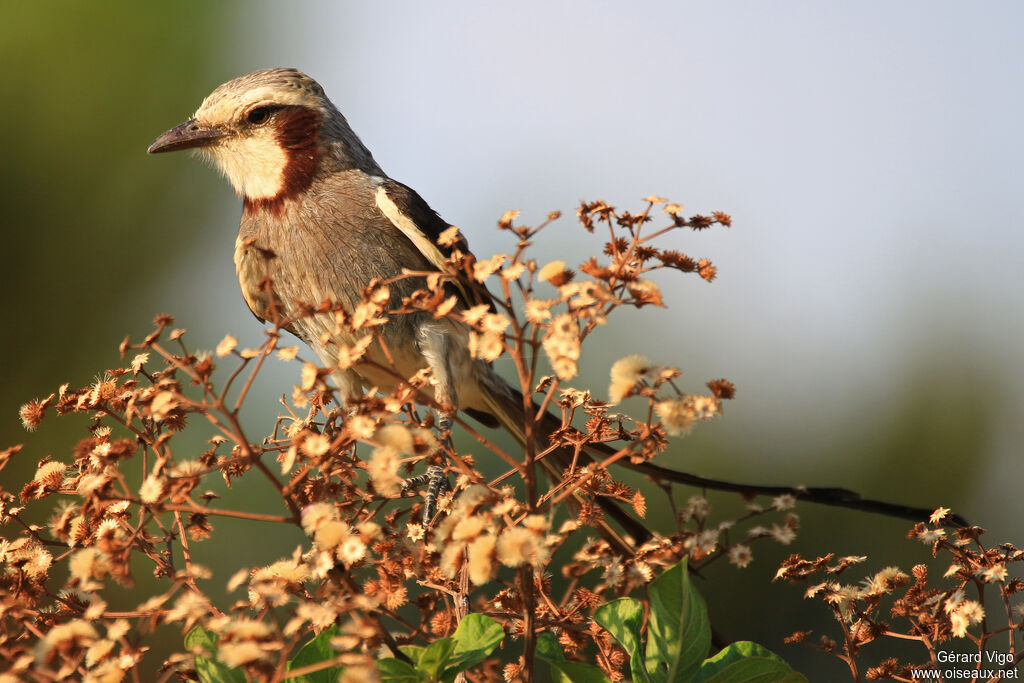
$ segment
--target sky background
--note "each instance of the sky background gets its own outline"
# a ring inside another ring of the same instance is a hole
[[[665,244],[718,265],[719,277],[712,285],[693,277],[662,278],[667,310],[645,309],[615,321],[596,337],[578,383],[605,395],[608,367],[619,356],[638,353],[685,370],[685,388],[698,391],[709,378],[727,377],[739,388],[721,421],[701,427],[668,454],[671,464],[704,475],[753,482],[851,487],[867,496],[931,507],[946,504],[992,532],[992,542],[1023,539],[1024,360],[1024,10],[1017,2],[249,3],[213,9],[197,2],[173,13],[127,6],[115,11],[21,9],[7,40],[8,62],[20,64],[0,118],[6,147],[5,291],[14,292],[3,351],[18,360],[3,369],[3,444],[26,442],[26,462],[63,449],[59,435],[25,434],[12,416],[28,397],[47,394],[63,381],[87,384],[104,367],[117,365],[116,346],[127,333],[141,338],[156,312],[172,312],[198,348],[212,348],[228,332],[256,344],[262,333],[239,296],[231,259],[240,204],[225,181],[186,154],[147,158],[145,146],[164,130],[186,119],[213,87],[242,73],[271,66],[295,66],[317,78],[389,175],[415,188],[483,257],[513,245],[493,227],[507,209],[520,209],[522,222],[537,223],[552,209],[567,215],[540,238],[537,259],[582,262],[600,248],[571,219],[579,200],[604,199],[624,209],[639,210],[652,192],[683,204],[687,213],[721,210],[733,215],[732,229],[672,235]],[[884,540],[900,548],[907,523],[801,507],[806,539],[842,539],[843,547],[825,549],[859,554]],[[268,415],[296,369],[276,367],[262,381]],[[802,649],[768,643],[808,671],[832,671]],[[743,636],[751,618],[711,613]],[[764,587],[740,587],[740,593],[768,605]],[[771,556],[750,577],[771,577]]]

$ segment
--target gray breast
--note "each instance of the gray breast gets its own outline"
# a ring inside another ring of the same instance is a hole
[[[278,213],[268,210],[249,210],[243,215],[235,259],[243,293],[253,312],[266,319],[267,298],[260,292],[259,283],[266,272],[272,279],[274,296],[288,314],[296,314],[299,301],[315,306],[327,299],[339,303],[350,311],[360,302],[362,290],[375,279],[387,280],[401,275],[404,269],[435,270],[402,232],[388,220],[376,206],[372,181],[360,171],[346,171],[314,183],[299,200],[287,202]],[[406,279],[390,284],[392,308],[400,305],[402,298],[424,285],[422,279]],[[322,332],[324,325],[322,321],[315,325],[300,325],[310,336]],[[397,316],[391,326],[404,327],[411,323],[408,316]],[[388,337],[400,330],[390,329]]]

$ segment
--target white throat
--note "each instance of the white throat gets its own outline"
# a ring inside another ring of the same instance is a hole
[[[269,199],[277,196],[284,187],[284,171],[288,161],[287,154],[273,137],[261,137],[230,137],[213,146],[202,148],[231,183],[239,195],[252,200]]]

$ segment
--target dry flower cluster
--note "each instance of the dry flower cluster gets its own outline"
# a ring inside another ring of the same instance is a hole
[[[582,203],[576,215],[586,231],[608,230],[603,253],[572,270],[559,260],[541,266],[526,255],[535,237],[559,215],[536,227],[518,225],[511,211],[498,224],[516,239],[514,252],[480,260],[460,250],[455,228],[441,238],[454,249],[442,273],[406,273],[423,286],[394,308],[387,281],[369,283],[360,305],[348,312],[332,301],[305,304],[301,315],[327,316],[356,343],[338,348],[338,366],[326,367],[301,359],[299,347],[285,345],[282,332],[294,321],[279,315],[258,348],[243,348],[228,334],[211,353],[190,351],[170,316],[160,315],[150,336],[119,348],[126,363],[77,391],[67,385],[20,410],[25,428],[34,429],[51,413],[88,415],[88,434],[64,457],[40,459],[34,478],[18,491],[0,490],[0,683],[75,679],[95,681],[195,679],[197,658],[211,654],[183,648],[160,664],[144,661],[155,628],[169,624],[185,633],[198,624],[216,635],[218,660],[261,682],[285,680],[288,661],[312,635],[337,625],[333,657],[305,669],[305,673],[343,665],[349,681],[374,676],[373,660],[382,652],[401,659],[398,647],[447,637],[469,611],[490,615],[510,636],[496,656],[468,673],[469,679],[532,679],[537,634],[554,633],[568,658],[594,658],[612,680],[622,680],[627,656],[590,617],[599,604],[643,587],[661,570],[687,557],[693,571],[722,558],[742,569],[752,561],[751,544],[765,539],[788,545],[796,535],[795,496],[783,492],[763,506],[751,499],[742,518],[715,522],[703,495],[678,501],[667,479],[659,479],[674,514],[675,528],[663,536],[641,521],[647,510],[646,495],[612,478],[611,463],[641,468],[668,448],[668,439],[718,415],[736,391],[726,379],[707,382],[707,393],[687,394],[679,386],[680,371],[631,355],[613,364],[608,403],[566,383],[576,376],[583,342],[617,308],[665,305],[650,272],[670,268],[711,281],[717,273],[711,262],[654,246],[654,239],[674,230],[729,226],[728,215],[683,217],[680,206],[652,196],[640,213],[621,212],[602,202]],[[508,470],[496,477],[483,475],[473,457],[438,435],[428,370],[400,380],[389,395],[371,390],[339,407],[329,375],[368,360],[367,349],[388,317],[425,313],[464,325],[473,354],[483,360],[509,359],[515,387],[535,398],[537,410],[522,427],[527,446],[509,453],[459,414],[453,419]],[[193,560],[192,547],[218,538],[218,521],[231,517],[257,527],[274,523],[300,529],[308,539],[284,557],[220,577]],[[252,438],[240,418],[256,377],[271,356],[296,363],[299,377],[281,417],[265,437]],[[230,485],[245,475],[264,479],[278,495],[261,513],[234,508],[207,489],[215,479]],[[422,523],[424,503],[402,484],[408,474],[443,463],[456,485],[441,497],[432,524]],[[162,591],[140,597],[132,610],[112,610],[104,596],[113,583],[128,588],[144,567],[162,582]],[[204,451],[196,457],[175,438],[185,429],[213,431]],[[245,596],[222,606],[203,591],[212,579]],[[973,605],[963,599],[940,619],[973,623]],[[547,488],[535,476],[536,465],[548,465],[559,477]],[[28,506],[52,510],[46,525],[29,523]],[[613,405],[631,396],[642,418],[613,411]],[[18,445],[0,452],[0,470],[14,457],[28,457]],[[865,613],[860,593],[842,615]],[[934,539],[965,559],[964,546]],[[550,467],[559,454],[569,456],[564,469]],[[647,224],[659,218],[667,224],[648,233]],[[901,580],[895,575],[877,580],[886,587]],[[971,561],[996,563],[987,551]]]
[[[926,564],[914,565],[909,575],[896,567],[886,567],[856,585],[840,583],[839,579],[848,569],[867,560],[865,556],[834,557],[830,554],[812,561],[793,554],[779,569],[776,579],[809,584],[804,596],[824,601],[837,620],[842,637],[841,642],[824,635],[815,643],[809,630],[794,633],[787,641],[806,643],[838,657],[849,666],[853,679],[910,681],[928,677],[922,674],[938,673],[936,680],[967,677],[993,681],[1014,677],[1024,655],[1017,647],[1017,634],[1024,631],[1024,603],[1014,596],[1024,588],[1024,581],[1009,575],[1008,565],[1024,561],[1024,552],[1007,543],[991,548],[982,543],[983,529],[970,525],[949,530],[939,525],[949,520],[950,509],[937,508],[928,523],[917,523],[907,536],[931,547],[933,557],[950,556],[951,562],[941,578],[942,587],[930,581]],[[863,664],[863,648],[870,643],[887,637],[919,642],[925,661],[912,662],[890,657],[873,666]],[[949,664],[953,638],[965,639],[978,658],[961,658],[954,674]],[[998,619],[986,619],[985,604],[997,608]],[[887,622],[886,612],[895,623]]]
[[[299,348],[281,343],[289,320],[277,319],[260,348],[244,349],[228,334],[211,353],[192,352],[170,316],[160,315],[149,337],[120,345],[128,365],[110,370],[89,387],[60,390],[23,406],[20,419],[32,430],[50,413],[89,415],[89,432],[65,459],[43,457],[32,480],[18,491],[0,490],[0,518],[8,538],[0,542],[0,659],[8,663],[0,679],[114,681],[137,676],[149,633],[159,624],[201,625],[219,635],[219,659],[259,680],[281,680],[288,657],[308,637],[335,623],[342,628],[333,665],[368,666],[379,649],[449,635],[466,610],[485,612],[529,643],[541,629],[556,632],[570,655],[597,637],[608,673],[616,677],[622,656],[589,620],[590,611],[604,599],[650,581],[656,569],[687,555],[696,559],[726,554],[741,566],[750,560],[748,546],[723,541],[724,527],[705,528],[706,506],[694,501],[679,513],[677,531],[627,551],[599,539],[573,541],[560,564],[552,564],[556,553],[571,540],[611,527],[597,504],[584,502],[566,516],[566,504],[590,496],[625,502],[642,518],[647,504],[642,494],[612,479],[606,466],[614,461],[643,462],[666,449],[666,436],[717,414],[734,390],[725,380],[713,382],[709,396],[686,395],[675,387],[680,372],[633,359],[615,365],[611,394],[616,402],[632,394],[647,397],[647,420],[610,412],[610,405],[562,383],[576,376],[582,342],[616,307],[662,305],[660,290],[646,275],[661,267],[696,273],[710,282],[716,271],[709,262],[653,247],[650,240],[670,230],[729,224],[727,215],[683,217],[679,206],[652,196],[641,213],[618,212],[602,202],[581,205],[577,215],[587,231],[607,227],[606,259],[591,258],[576,273],[558,261],[541,266],[525,256],[531,241],[557,214],[537,228],[517,225],[512,211],[498,225],[516,238],[515,253],[479,260],[455,248],[444,273],[418,274],[424,287],[390,311],[388,282],[371,282],[358,309],[346,312],[330,301],[305,306],[304,315],[329,315],[360,342],[338,350],[340,369],[365,360],[364,353],[387,316],[426,312],[455,319],[467,328],[473,354],[488,361],[509,355],[521,387],[537,395],[540,411],[559,410],[564,424],[551,442],[532,445],[525,454],[506,453],[460,416],[455,419],[510,468],[504,475],[488,480],[472,459],[436,437],[433,411],[440,408],[422,390],[431,379],[426,371],[402,381],[389,396],[368,391],[342,408],[334,401],[327,368],[299,359]],[[191,547],[216,537],[217,518],[299,526],[310,539],[287,557],[224,578],[230,592],[244,588],[247,596],[230,607],[216,606],[197,583],[212,573],[192,560]],[[255,377],[270,356],[303,363],[286,412],[266,439],[252,439],[239,417]],[[402,478],[423,462],[440,463],[443,451],[458,483],[441,501],[441,514],[432,529],[418,521],[422,502],[403,499]],[[259,514],[220,506],[208,485],[216,477],[229,484],[245,475],[265,478],[280,497]],[[112,582],[131,587],[144,557],[166,588],[129,611],[108,610],[103,591]],[[566,447],[579,459],[550,490],[515,483],[532,477],[533,464]],[[196,457],[174,449],[179,432],[205,424],[213,428],[207,449]],[[482,286],[496,282],[497,296],[470,308],[456,308],[452,287]],[[159,680],[189,675],[193,653],[183,652],[165,661]],[[615,441],[606,462],[592,462],[580,455],[584,446]],[[27,505],[50,505],[53,513],[45,526],[23,520]],[[551,596],[551,573],[569,578],[563,597]],[[645,235],[659,205],[668,226]],[[213,381],[217,363],[231,367],[218,388]],[[141,462],[141,478],[125,474],[128,461]],[[0,468],[19,453],[17,446],[0,453]],[[555,373],[539,376],[545,358]],[[455,229],[441,239],[458,245]],[[790,538],[782,527],[768,534]]]

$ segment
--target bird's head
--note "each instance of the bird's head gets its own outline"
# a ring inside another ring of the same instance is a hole
[[[318,174],[349,168],[357,168],[372,173],[381,172],[372,157],[315,80],[294,69],[279,68],[259,71],[234,79],[216,88],[203,102],[192,118],[161,135],[148,148],[150,154],[194,148],[213,161],[248,204],[276,206],[306,190]]]

